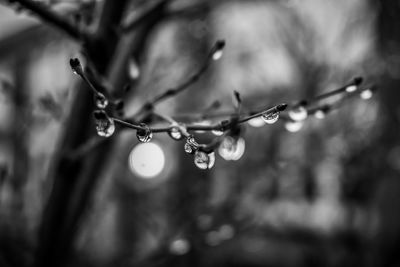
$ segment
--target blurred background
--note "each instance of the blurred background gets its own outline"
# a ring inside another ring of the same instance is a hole
[[[380,91],[370,99],[353,98],[323,119],[309,118],[301,129],[287,129],[281,121],[269,126],[255,121],[245,125],[241,134],[244,152],[237,160],[226,160],[217,153],[215,166],[210,170],[200,170],[193,163],[193,158],[184,152],[182,142],[175,142],[166,134],[155,134],[150,146],[139,145],[134,131],[123,131],[113,137],[116,146],[100,152],[108,155],[96,182],[88,185],[93,193],[74,229],[70,252],[62,264],[68,266],[387,266],[400,266],[400,256],[396,253],[400,243],[400,142],[399,138],[400,100],[398,89],[400,82],[400,1],[358,0],[267,0],[229,1],[175,0],[168,5],[171,13],[148,32],[139,53],[131,56],[123,70],[133,88],[124,96],[126,116],[134,114],[144,102],[169,88],[180,84],[199,69],[213,43],[220,38],[226,41],[224,53],[190,89],[158,105],[156,111],[182,120],[194,114],[203,114],[215,100],[222,104],[215,112],[233,111],[232,90],[240,92],[245,110],[305,99],[342,86],[356,76],[365,76],[365,84],[377,84]],[[65,127],[67,114],[76,108],[74,95],[80,89],[78,77],[71,72],[68,61],[75,56],[85,59],[81,45],[39,20],[29,12],[1,1],[0,10],[0,267],[31,266],[40,241],[39,230],[55,180],[49,174],[54,168],[54,159],[66,154],[61,145],[71,129]],[[79,24],[91,25],[104,1],[42,1],[64,16],[79,18]],[[126,12],[128,18],[158,1],[132,1]],[[75,116],[76,128],[94,124],[84,116]],[[201,142],[210,142],[214,136],[209,133],[195,133]],[[95,161],[90,168],[100,168]],[[198,123],[209,123],[198,117]],[[93,126],[91,136],[97,135]],[[89,149],[84,153],[96,153]]]

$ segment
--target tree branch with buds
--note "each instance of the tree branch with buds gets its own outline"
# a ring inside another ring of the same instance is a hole
[[[226,118],[207,125],[200,125],[194,122],[181,122],[172,117],[154,112],[156,105],[186,90],[203,75],[212,61],[222,57],[225,41],[217,41],[208,54],[204,63],[199,70],[180,85],[174,88],[166,90],[141,106],[131,120],[122,119],[115,116],[111,116],[105,111],[107,100],[102,93],[103,102],[96,101],[97,110],[93,111],[98,135],[104,137],[110,137],[116,131],[116,124],[123,128],[135,130],[138,140],[145,143],[152,140],[153,134],[168,133],[171,138],[177,141],[185,140],[184,151],[195,156],[195,165],[202,169],[208,169],[212,167],[215,161],[214,150],[222,147],[235,152],[238,147],[244,147],[244,141],[240,136],[240,129],[242,124],[251,120],[260,118],[267,124],[273,124],[281,118],[284,122],[287,130],[293,132],[300,130],[304,121],[312,115],[320,119],[324,117],[331,111],[339,107],[339,103],[358,94],[365,99],[370,98],[376,89],[375,87],[360,87],[363,81],[362,77],[356,77],[349,83],[339,88],[314,97],[309,100],[302,100],[290,105],[283,103],[259,110],[242,113],[242,99],[239,92],[234,91],[235,111],[229,114],[213,114],[214,117],[224,117]],[[99,92],[85,75],[77,59],[71,59],[70,64],[73,72],[81,77],[87,84],[94,94],[98,96]],[[155,120],[160,119],[169,125],[159,127],[153,126],[151,127],[143,122],[133,123],[143,113]],[[194,133],[199,131],[210,132],[218,137],[208,144],[200,144],[196,141]],[[339,96],[343,97],[332,103],[323,103],[327,100]],[[231,155],[227,156],[221,156],[227,159],[237,159],[241,157]],[[195,117],[207,118],[207,116],[195,113]]]

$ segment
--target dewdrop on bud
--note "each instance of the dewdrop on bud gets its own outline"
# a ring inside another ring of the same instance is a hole
[[[212,59],[216,61],[217,60],[218,60],[222,57],[223,53],[223,50],[225,46],[225,42],[224,40],[220,40],[216,42],[212,51]]]
[[[371,89],[367,89],[365,90],[360,93],[360,97],[365,100],[371,99],[373,95],[373,93]]]
[[[285,129],[290,132],[294,133],[299,131],[303,126],[303,121],[287,121],[285,124]]]
[[[302,121],[306,119],[308,115],[308,111],[307,110],[304,106],[305,105],[300,105],[288,111],[288,116],[294,121]]]
[[[264,121],[268,124],[273,124],[278,121],[280,113],[281,112],[272,112],[274,113],[270,113],[264,114],[261,116]]]
[[[261,118],[268,124],[273,124],[278,121],[280,114],[280,112],[285,110],[287,106],[287,104],[281,104],[276,106],[271,110],[267,111],[261,115]]]
[[[103,94],[99,93],[97,93],[96,95],[95,93],[94,100],[95,104],[97,108],[101,109],[105,109],[107,107],[108,103],[109,103],[107,99]]]
[[[140,126],[145,129],[141,129],[137,130],[136,135],[138,140],[143,143],[147,143],[150,142],[153,136],[153,134],[151,130],[148,125],[144,124],[145,123],[140,123]]]
[[[93,113],[95,120],[96,130],[98,135],[102,137],[109,137],[114,133],[115,129],[115,124],[113,120],[114,119],[109,118],[105,111],[101,110],[97,110]]]
[[[215,153],[213,152],[209,153],[209,154],[205,152],[197,150],[195,153],[194,158],[194,162],[195,164],[198,168],[203,170],[210,169],[214,166],[215,162]]]
[[[187,137],[185,145],[184,144],[184,149],[186,153],[191,154],[195,153],[196,150],[197,152],[199,145],[198,143],[197,143],[192,135],[191,135]]]
[[[181,140],[183,137],[183,135],[180,128],[177,126],[173,126],[168,133],[171,138],[175,140]]]

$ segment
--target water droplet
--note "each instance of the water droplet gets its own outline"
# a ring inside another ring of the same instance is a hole
[[[140,70],[138,65],[135,59],[133,58],[132,57],[129,61],[128,66],[128,72],[130,79],[135,80],[139,78],[140,74]]]
[[[220,59],[223,55],[223,50],[218,50],[214,52],[212,56],[212,59],[216,61]]]
[[[304,106],[300,105],[300,106],[294,108],[288,111],[288,115],[292,120],[297,121],[302,121],[306,119],[308,115],[308,111],[307,110]]]
[[[171,138],[175,140],[181,140],[183,137],[183,135],[179,127],[177,126],[173,126],[168,133]]]
[[[225,42],[224,40],[221,40],[217,41],[213,48],[212,55],[212,59],[216,61],[217,60],[218,60],[222,57],[223,53],[223,50],[225,46]]]
[[[192,154],[196,151],[198,150],[199,145],[195,140],[193,136],[192,135],[188,137],[187,136],[186,142],[184,146],[184,149],[186,153]]]
[[[153,136],[153,134],[149,126],[143,123],[139,123],[141,124],[139,125],[145,129],[137,130],[136,134],[137,138],[140,142],[145,143],[150,142]]]
[[[288,121],[285,123],[285,127],[287,131],[294,133],[294,132],[298,132],[303,126],[303,122],[301,121]]]
[[[218,130],[213,130],[210,132],[216,136],[222,136],[224,133],[224,131],[217,129]]]
[[[322,110],[317,110],[314,115],[317,119],[324,119],[326,117],[326,113]]]
[[[204,170],[206,169],[210,169],[214,166],[215,162],[215,154],[216,153],[212,152],[208,154],[206,152],[200,151],[196,151],[194,158],[194,162],[197,167]]]
[[[97,107],[97,108],[101,109],[105,109],[107,107],[108,103],[109,103],[107,99],[103,94],[99,93],[97,94],[95,94],[94,98],[95,104]]]
[[[179,255],[183,255],[189,252],[190,248],[190,244],[188,240],[186,239],[181,238],[175,240],[170,243],[169,249],[172,254]]]
[[[258,128],[264,126],[265,124],[264,120],[260,117],[255,117],[257,118],[254,118],[248,121],[248,124],[253,127]]]
[[[373,94],[372,90],[368,89],[365,90],[360,93],[360,97],[365,100],[367,100],[371,98],[372,98]]]
[[[240,137],[240,138],[236,139],[230,136],[228,136],[224,138],[219,147],[218,150],[219,155],[226,160],[239,160],[242,156],[244,154],[245,148],[245,143],[244,139]]]
[[[348,86],[347,86],[345,90],[347,91],[345,92],[351,93],[356,91],[358,87],[355,85],[350,85]]]
[[[262,119],[268,124],[273,124],[278,121],[280,113],[278,112],[273,112],[271,113],[266,113],[261,116]]]
[[[93,112],[95,120],[96,130],[99,136],[104,137],[109,137],[114,133],[115,129],[115,124],[113,120],[114,119],[109,118],[105,111],[101,110],[97,110]]]

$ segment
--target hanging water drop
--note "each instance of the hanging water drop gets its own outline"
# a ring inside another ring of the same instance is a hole
[[[236,140],[236,147],[234,151],[231,156],[231,160],[236,161],[240,159],[244,154],[245,150],[245,140],[241,137]]]
[[[373,95],[373,93],[371,89],[367,89],[365,90],[360,93],[360,97],[365,100],[371,99]]]
[[[184,148],[185,152],[189,154],[193,154],[194,152],[198,150],[199,144],[197,143],[192,135],[191,135],[187,137],[186,142],[184,146]]]
[[[285,123],[285,127],[287,131],[294,133],[299,131],[303,126],[303,122],[301,121],[288,121]]]
[[[271,113],[266,113],[261,116],[262,119],[268,124],[273,124],[278,121],[280,113],[281,112],[273,112]]]
[[[265,124],[264,120],[260,117],[255,117],[257,118],[250,119],[248,122],[249,125],[255,128],[258,128],[264,126]]]
[[[244,139],[240,137],[236,139],[230,136],[228,136],[224,138],[219,147],[218,150],[219,155],[226,160],[235,160],[235,161],[240,159],[244,153],[245,149],[245,143]]]
[[[141,129],[137,130],[136,134],[137,138],[140,142],[145,143],[150,142],[153,136],[153,134],[149,126],[143,123],[140,123],[140,126],[144,129]]]
[[[94,114],[96,129],[98,135],[102,137],[109,137],[114,133],[115,129],[115,124],[113,120],[114,119],[109,118],[105,111],[101,110],[97,110],[92,114]]]
[[[183,135],[179,127],[177,126],[173,126],[168,133],[171,138],[175,140],[181,140],[183,137]]]
[[[105,109],[107,107],[108,103],[109,103],[107,99],[103,94],[99,93],[97,93],[96,95],[95,93],[94,99],[96,107],[100,109]]]
[[[204,170],[206,169],[210,169],[214,166],[215,162],[215,154],[214,152],[207,154],[206,152],[200,151],[196,151],[194,158],[194,162],[196,166],[200,169]]]
[[[308,115],[308,111],[307,110],[303,105],[299,105],[299,106],[292,109],[288,111],[288,115],[292,120],[297,121],[302,121],[306,119]]]

